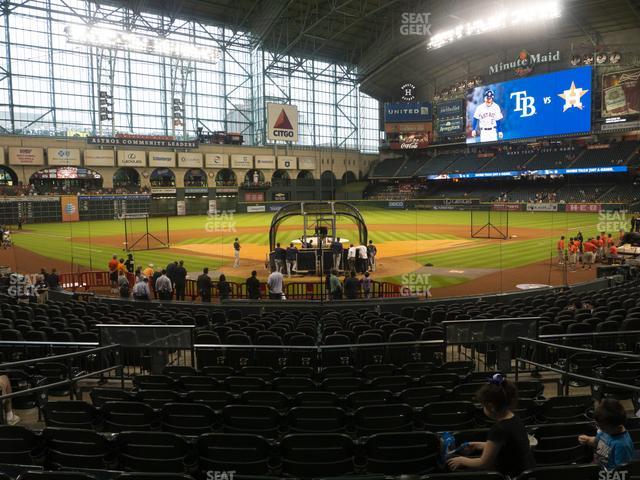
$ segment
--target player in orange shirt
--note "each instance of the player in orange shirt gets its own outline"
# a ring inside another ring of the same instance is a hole
[[[563,265],[564,263],[565,251],[565,237],[561,236],[559,241],[557,243],[558,265]]]
[[[590,270],[594,262],[597,249],[598,248],[593,239],[589,237],[589,240],[583,245],[584,251],[582,268],[584,269],[587,265]]]
[[[568,257],[569,261],[569,265],[572,271],[576,270],[577,261],[578,257],[578,253],[579,247],[574,238],[570,238],[569,243],[569,255]]]

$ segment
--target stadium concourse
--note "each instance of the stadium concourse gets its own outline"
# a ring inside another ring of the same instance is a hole
[[[394,0],[176,0],[169,2],[66,0],[5,0],[0,25],[0,480],[640,480],[640,6],[630,0],[514,0],[469,2]]]

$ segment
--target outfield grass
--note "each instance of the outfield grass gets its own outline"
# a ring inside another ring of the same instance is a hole
[[[510,212],[509,219],[511,233],[519,228],[536,229],[536,238],[523,240],[487,241],[475,240],[470,245],[433,253],[416,255],[415,260],[421,264],[430,263],[437,267],[456,268],[514,268],[549,259],[555,252],[555,243],[560,234],[572,235],[580,228],[585,236],[597,234],[598,214],[543,212]],[[102,221],[28,225],[25,232],[15,235],[14,241],[16,245],[49,258],[71,263],[84,268],[103,269],[112,254],[123,255],[123,251],[106,242],[104,237],[110,237],[110,243],[116,238],[124,240],[123,221]],[[456,211],[413,211],[378,209],[361,209],[368,227],[370,237],[378,244],[393,241],[407,241],[469,238],[469,234],[429,233],[425,225],[454,225],[460,233],[460,226],[469,227],[471,213]],[[230,244],[237,235],[243,244],[268,245],[268,228],[274,214],[270,213],[235,214],[232,218],[222,218],[226,227],[233,226],[238,229],[259,227],[258,231],[239,233],[232,231],[206,231],[207,224],[211,225],[212,219],[202,216],[173,217],[169,219],[171,232],[191,231],[187,238],[181,238],[176,244]],[[167,250],[136,251],[135,255],[138,263],[164,265],[175,259],[175,254]],[[221,265],[221,261],[215,258],[194,254],[180,255],[189,266],[190,271],[200,270],[204,266],[215,269]],[[446,286],[462,283],[467,280],[459,277],[433,276],[433,286]],[[164,221],[152,220],[152,230],[164,230]],[[301,225],[300,219],[290,219],[284,225]],[[411,231],[406,225],[415,225],[425,232]],[[356,232],[350,228],[343,230],[345,237]],[[404,231],[393,231],[393,225],[402,225]],[[499,222],[500,213],[494,212],[493,220]]]

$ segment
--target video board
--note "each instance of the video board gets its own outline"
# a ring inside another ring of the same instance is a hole
[[[470,144],[502,141],[515,139],[587,132],[591,131],[592,75],[592,66],[585,66],[511,81],[491,84],[474,88],[467,93],[466,114],[466,142]]]

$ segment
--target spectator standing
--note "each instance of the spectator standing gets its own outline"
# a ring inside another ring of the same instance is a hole
[[[185,294],[187,271],[184,265],[184,261],[180,260],[178,265],[175,269],[174,274],[174,282],[176,293],[176,300],[185,301]]]
[[[267,281],[267,285],[269,292],[269,299],[279,300],[283,299],[283,276],[281,272],[276,270],[270,274]]]
[[[211,279],[208,274],[209,270],[207,267],[205,267],[202,274],[198,276],[197,281],[197,288],[201,298],[202,302],[209,303],[211,302],[211,293],[212,283]]]
[[[345,279],[344,288],[345,297],[348,299],[358,299],[359,293],[360,283],[356,277],[356,271],[351,271],[349,276]]]
[[[127,256],[127,258],[124,263],[127,272],[129,273],[133,273],[135,268],[133,255],[130,252]]]
[[[143,275],[149,279],[151,279],[154,273],[154,265],[152,264],[148,264],[148,266],[142,271]]]
[[[158,267],[153,273],[151,277],[151,288],[153,291],[155,299],[159,299],[159,295],[156,289],[156,283],[158,279],[162,274],[162,273],[159,267]]]
[[[234,254],[234,261],[233,268],[236,268],[240,267],[240,252],[241,246],[239,242],[239,239],[236,237],[233,244]]]
[[[260,282],[257,278],[257,273],[255,270],[251,272],[251,276],[246,280],[246,284],[247,294],[248,298],[253,300],[261,298],[260,289]]]
[[[361,284],[364,298],[368,298],[367,299],[371,298],[372,282],[369,272],[365,272]]]
[[[231,292],[231,288],[230,284],[226,281],[226,277],[224,274],[220,274],[217,286],[220,300],[229,300]]]
[[[120,270],[118,276],[118,288],[119,294],[121,298],[129,298],[129,282],[126,276],[124,271]]]
[[[343,296],[343,288],[340,281],[338,277],[338,272],[335,268],[331,273],[329,281],[331,297],[334,300],[341,300]]]
[[[44,275],[40,274],[37,278],[35,289],[37,297],[37,304],[45,304],[48,300],[48,290],[49,290],[47,282]]]
[[[4,411],[6,424],[10,426],[15,425],[20,422],[20,417],[13,412],[12,407],[12,402],[11,398],[3,400]],[[12,388],[10,380],[7,375],[0,375],[0,391],[2,395],[8,395],[12,393]]]
[[[141,301],[146,301],[150,300],[150,291],[148,283],[146,277],[141,276],[136,279],[136,283],[133,288],[132,293],[134,300]]]
[[[118,260],[117,255],[114,254],[108,264],[109,277],[111,285],[111,289],[112,293],[117,293],[118,273]]]
[[[155,289],[161,301],[170,301],[172,297],[172,291],[173,287],[170,279],[167,275],[166,269],[162,271],[155,284]]]
[[[47,280],[49,290],[57,290],[60,288],[59,279],[59,274],[58,276],[57,271],[54,267],[51,272],[52,273],[48,275]]]

